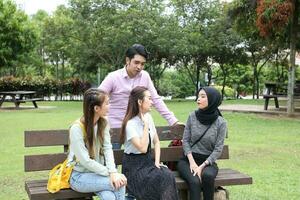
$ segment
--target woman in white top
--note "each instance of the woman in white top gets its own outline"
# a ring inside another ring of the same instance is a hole
[[[173,174],[168,168],[164,167],[160,164],[160,144],[153,120],[149,113],[152,103],[150,92],[145,87],[139,86],[133,89],[130,94],[127,110],[121,129],[121,140],[124,144],[124,153],[122,165],[122,170],[128,181],[127,188],[129,193],[133,195],[138,199],[149,200],[177,200],[178,196],[176,187],[175,178]],[[151,146],[154,145],[155,160],[153,161],[151,157]]]
[[[111,142],[110,139],[109,128],[105,117],[109,106],[107,94],[97,89],[89,89],[84,93],[83,111],[84,115],[70,127],[70,147],[69,160],[76,160],[76,163],[71,174],[70,183],[72,189],[79,192],[88,193],[93,192],[103,200],[125,200],[125,188],[127,180],[123,174],[118,173],[115,166]]]

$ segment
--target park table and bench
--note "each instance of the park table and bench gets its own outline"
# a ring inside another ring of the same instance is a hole
[[[41,154],[33,155],[32,153],[24,156],[24,162],[25,172],[34,173],[30,176],[34,177],[35,172],[49,170],[59,163],[63,162],[67,157],[68,152],[69,130],[33,130],[24,132],[24,143],[25,147],[33,147],[35,148],[40,147],[59,146],[63,147],[61,152],[54,151],[53,153]],[[65,199],[91,199],[96,194],[90,193],[80,193],[70,189],[65,189],[53,194],[47,191],[47,175],[43,179],[25,180],[25,189],[30,200]],[[252,184],[252,177],[233,169],[225,168],[220,168],[215,181],[215,187],[220,186],[241,185]],[[165,126],[156,127],[160,141],[167,141],[169,142],[174,139],[182,139],[184,130],[184,126],[177,126],[173,127]],[[182,146],[173,146],[169,147],[161,147],[161,161],[163,162],[178,161],[183,155],[183,150]],[[174,174],[176,179],[176,183],[179,193],[180,199],[185,200],[188,198],[188,186],[183,179],[178,176],[178,172],[174,171]],[[114,153],[115,163],[121,166],[124,149],[114,149]],[[111,143],[119,143],[120,129],[111,129]],[[229,146],[224,144],[223,152],[219,159],[229,159]],[[40,177],[40,175],[36,175],[36,177]]]
[[[0,91],[0,96],[2,95],[1,99],[0,100],[0,109],[4,102],[10,102],[14,103],[16,108],[20,108],[19,107],[21,103],[32,102],[35,108],[38,108],[37,101],[41,101],[44,99],[40,98],[33,98],[33,97],[36,93],[36,91]],[[9,97],[11,98],[6,98]]]
[[[270,82],[266,82],[265,85],[265,92],[263,95],[264,101],[265,99],[264,106],[264,110],[268,110],[269,100],[273,98],[275,103],[275,107],[278,108],[279,108],[279,104],[278,99],[280,97],[287,97],[287,87],[282,84]],[[300,81],[296,81],[294,89],[294,98],[296,99],[300,99]]]

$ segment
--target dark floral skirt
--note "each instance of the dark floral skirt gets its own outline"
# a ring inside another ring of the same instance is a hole
[[[127,177],[127,191],[138,199],[145,200],[177,200],[178,198],[177,190],[176,185],[175,178],[173,174],[169,169],[165,167],[157,168],[154,163],[149,152],[145,154],[124,154],[123,159],[122,166],[122,170],[123,174]]]

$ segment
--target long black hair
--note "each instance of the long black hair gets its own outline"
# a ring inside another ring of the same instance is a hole
[[[86,145],[89,152],[89,156],[92,158],[95,158],[94,141],[95,143],[94,124],[94,117],[95,113],[94,106],[102,106],[105,100],[109,96],[104,92],[99,90],[99,89],[92,88],[87,90],[84,94],[83,109],[84,118],[84,122],[83,122],[86,133],[85,140]],[[101,145],[102,143],[103,145],[104,137],[104,130],[107,124],[107,122],[105,118],[100,117],[97,123],[98,127],[97,132],[97,137]]]
[[[142,86],[136,86],[131,92],[129,98],[127,109],[125,116],[122,123],[120,138],[121,143],[124,143],[125,139],[126,126],[128,121],[139,114],[139,107],[138,100],[143,100],[145,96],[145,91],[147,91],[147,88]]]

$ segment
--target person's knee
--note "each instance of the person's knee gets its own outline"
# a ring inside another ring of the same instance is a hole
[[[189,171],[189,166],[185,161],[181,160],[179,160],[177,164],[177,169],[179,172],[180,173],[187,173],[185,172]]]
[[[102,199],[116,200],[116,196],[115,196],[114,192],[110,191],[103,191],[95,193]]]
[[[199,188],[201,186],[200,179],[196,176],[191,178],[188,180],[188,182],[191,187],[195,187]]]
[[[178,162],[176,168],[177,166],[177,170],[181,170],[182,168],[182,164],[183,164],[181,160],[179,161]]]
[[[112,143],[112,149],[121,149],[121,145],[123,144],[117,143]]]
[[[123,187],[120,187],[118,191],[120,194],[120,195],[124,195],[125,197],[126,190],[126,186],[121,186]]]
[[[131,194],[127,194],[125,197],[125,200],[135,200],[135,197],[132,195]]]
[[[203,182],[208,183],[214,182],[215,176],[215,174],[211,173],[203,173],[201,177]]]

